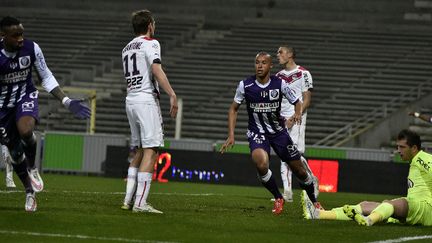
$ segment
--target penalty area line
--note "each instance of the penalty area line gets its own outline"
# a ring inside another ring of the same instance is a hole
[[[411,241],[417,240],[432,239],[432,235],[424,235],[422,236],[417,236],[403,237],[395,239],[391,239],[378,241],[368,242],[369,243],[395,243]]]
[[[80,235],[60,234],[50,233],[28,232],[14,231],[0,230],[0,234],[17,235],[37,236],[42,237],[51,237],[64,238],[85,239],[95,240],[106,241],[129,242],[138,243],[173,243],[175,242],[169,241],[145,240],[134,239],[120,238],[98,237],[94,236]]]

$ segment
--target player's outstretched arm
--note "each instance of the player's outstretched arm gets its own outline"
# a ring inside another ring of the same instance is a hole
[[[236,122],[238,114],[238,110],[240,106],[240,104],[233,102],[230,107],[228,114],[228,137],[224,144],[222,146],[220,150],[221,153],[223,153],[229,149],[234,145],[235,141],[234,130],[235,130]]]
[[[177,114],[178,106],[176,95],[170,84],[166,75],[162,68],[161,64],[155,63],[151,64],[152,72],[162,88],[169,96],[170,98],[170,117],[175,118]]]
[[[70,112],[74,114],[75,118],[80,119],[87,119],[89,118],[91,114],[91,110],[83,103],[83,100],[75,99],[71,99],[64,94],[64,93],[59,86],[58,86],[53,89],[52,89],[50,93],[55,97],[62,102],[62,103]]]

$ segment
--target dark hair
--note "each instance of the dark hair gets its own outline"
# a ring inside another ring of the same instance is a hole
[[[3,18],[2,19],[0,22],[0,30],[3,31],[5,30],[5,28],[15,25],[19,25],[22,23],[17,19],[16,18],[9,16],[7,16]]]
[[[284,45],[279,46],[282,48],[288,49],[287,50],[293,54],[293,56],[292,56],[294,60],[296,57],[296,52],[295,48],[289,45],[284,44]]]
[[[151,12],[148,10],[138,10],[140,11],[133,12],[132,15],[132,23],[133,29],[135,34],[146,33],[147,33],[148,29],[148,25],[151,23],[154,23],[154,19]]]
[[[405,129],[401,131],[400,131],[398,135],[397,140],[405,140],[407,141],[407,145],[411,147],[415,145],[418,149],[419,151],[421,148],[421,140],[419,135],[415,132],[411,130]]]

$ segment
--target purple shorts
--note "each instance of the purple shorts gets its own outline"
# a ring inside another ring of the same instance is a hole
[[[251,153],[254,150],[258,148],[264,149],[270,156],[270,146],[282,161],[287,162],[300,159],[300,154],[293,143],[286,129],[283,130],[272,135],[259,133],[248,131],[247,135],[248,137],[249,145]]]
[[[21,101],[16,104],[15,107],[10,108],[6,108],[0,109],[0,128],[4,128],[7,134],[7,140],[9,140],[9,143],[14,142],[15,140],[20,138],[19,133],[17,127],[17,123],[20,118],[24,116],[29,116],[34,117],[37,123],[39,118],[38,115],[38,90],[31,92],[25,94]]]

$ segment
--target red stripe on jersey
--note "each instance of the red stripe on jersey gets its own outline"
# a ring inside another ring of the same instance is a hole
[[[309,71],[307,69],[301,66],[298,66],[298,69],[304,71]]]
[[[147,37],[143,37],[143,39],[148,40],[148,41],[155,40],[154,38]]]
[[[288,76],[283,75],[285,74],[279,73],[277,74],[278,78],[279,78],[288,83],[291,83],[301,78],[302,78],[302,72],[300,71],[298,72],[296,72]]]

